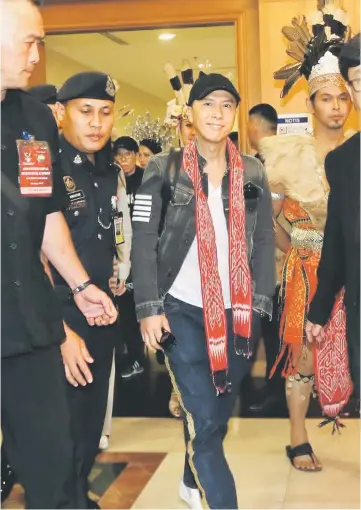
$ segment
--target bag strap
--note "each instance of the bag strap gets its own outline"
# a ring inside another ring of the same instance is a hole
[[[166,216],[169,203],[172,201],[177,183],[178,182],[181,168],[183,155],[183,149],[176,149],[172,148],[169,154],[167,162],[166,168],[163,175],[163,182],[161,190],[162,204],[161,217],[159,227],[159,236],[162,233],[165,225]]]

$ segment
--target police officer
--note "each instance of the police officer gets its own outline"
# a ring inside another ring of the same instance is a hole
[[[99,72],[83,72],[70,77],[58,91],[57,113],[61,122],[60,153],[64,184],[68,195],[69,205],[65,215],[79,257],[94,283],[109,293],[109,280],[113,273],[113,255],[124,243],[123,215],[116,212],[118,177],[118,167],[112,163],[110,139],[114,118],[115,87],[111,77]],[[72,338],[68,335],[68,351],[77,340],[76,333],[85,340],[84,360],[92,366],[84,369],[67,367],[68,390],[73,438],[75,442],[77,467],[81,480],[81,490],[87,492],[87,480],[96,456],[105,416],[113,351],[119,334],[118,326],[114,325],[95,330],[89,327],[70,299],[66,283],[55,269],[51,268],[54,284],[62,303],[64,322],[75,332]],[[88,499],[88,508],[97,508],[96,504]],[[63,357],[66,365],[67,353],[63,348]]]
[[[91,323],[105,324],[116,320],[116,311],[108,296],[89,282],[89,276],[77,257],[62,210],[66,200],[58,158],[58,133],[50,110],[24,91],[35,66],[39,59],[38,44],[44,36],[41,15],[35,3],[29,0],[2,0],[0,21],[1,61],[1,229],[2,252],[1,269],[2,298],[1,307],[1,425],[4,444],[11,465],[24,488],[27,508],[84,508],[83,503],[77,500],[74,489],[73,448],[70,431],[69,411],[60,346],[65,337],[59,305],[40,260],[41,250],[52,262],[74,293],[74,300]]]

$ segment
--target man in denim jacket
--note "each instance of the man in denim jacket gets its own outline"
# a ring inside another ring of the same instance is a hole
[[[195,83],[188,99],[189,115],[196,129],[196,142],[189,144],[179,156],[178,168],[169,170],[169,155],[157,155],[150,161],[135,200],[133,219],[133,237],[132,262],[136,308],[144,342],[152,351],[164,347],[168,369],[182,407],[187,450],[184,473],[179,489],[181,498],[192,508],[202,508],[201,496],[210,508],[238,508],[234,479],[224,456],[223,443],[241,380],[249,371],[253,339],[259,332],[261,315],[272,316],[272,297],[275,286],[275,251],[270,190],[262,164],[254,158],[240,154],[227,138],[233,127],[240,96],[231,82],[221,74],[201,75]]]

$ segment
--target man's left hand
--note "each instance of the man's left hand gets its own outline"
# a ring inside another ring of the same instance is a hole
[[[125,285],[125,280],[124,282],[123,280],[118,282],[115,293],[116,296],[122,296],[127,290],[127,289]]]
[[[315,324],[309,321],[308,320],[306,326],[305,330],[308,342],[312,343],[315,340],[319,342],[320,342],[325,339],[325,334],[323,326]]]
[[[106,326],[114,323],[117,318],[117,311],[112,301],[107,294],[94,285],[90,285],[74,296],[74,301],[87,320],[89,325]]]

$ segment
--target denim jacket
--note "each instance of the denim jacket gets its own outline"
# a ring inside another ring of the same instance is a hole
[[[161,219],[164,206],[163,190],[168,158],[167,152],[152,157],[145,172],[142,183],[136,195],[133,219],[132,270],[137,318],[140,320],[150,316],[164,314],[163,300],[176,278],[196,235],[195,210],[195,197],[192,183],[187,174],[181,169],[170,200],[167,205],[164,223]],[[244,177],[245,190],[251,188],[251,193],[245,192],[246,216],[246,232],[249,262],[252,276],[253,298],[253,309],[272,317],[272,298],[275,287],[275,238],[273,229],[271,196],[265,171],[262,164],[255,158],[242,154],[245,172]],[[224,211],[227,221],[229,212],[229,175],[227,170],[222,182],[222,195]],[[204,169],[207,161],[198,153],[199,168],[202,175],[203,190],[208,194],[208,179]],[[163,224],[161,233],[159,225]]]

